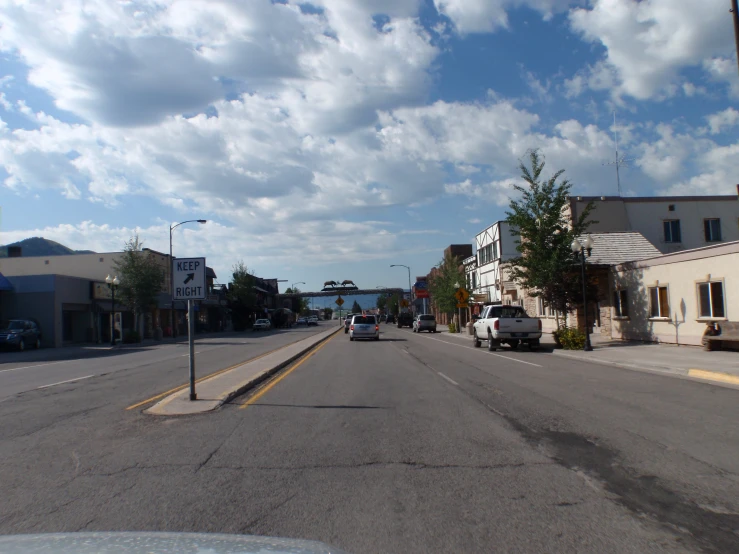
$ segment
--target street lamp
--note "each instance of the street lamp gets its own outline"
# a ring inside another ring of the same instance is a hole
[[[461,309],[462,308],[458,307],[458,314],[457,329],[457,333],[461,333]],[[454,284],[456,290],[460,290],[460,285],[458,281]]]
[[[409,292],[410,303],[412,307],[413,298],[411,283],[411,275],[409,266],[401,264],[393,264],[389,266],[392,267],[404,267],[408,270]]]
[[[105,281],[111,291],[112,298],[111,321],[111,346],[115,346],[115,292],[116,288],[120,285],[120,279],[116,276],[112,278],[110,275],[106,275]]]
[[[583,308],[585,324],[585,330],[586,338],[583,351],[592,351],[592,347],[590,339],[590,330],[588,324],[586,273],[586,256],[590,257],[592,252],[593,242],[592,238],[589,233],[581,244],[576,237],[571,244],[571,248],[576,260],[581,261],[582,290],[583,294]]]
[[[170,328],[172,331],[172,336],[175,337],[174,312],[174,296],[173,273],[172,265],[173,261],[172,235],[175,228],[181,225],[188,223],[196,222],[200,224],[204,224],[208,221],[204,219],[199,219],[195,220],[189,220],[178,223],[169,227],[169,266],[168,271],[169,275],[170,295],[171,302],[170,307]]]

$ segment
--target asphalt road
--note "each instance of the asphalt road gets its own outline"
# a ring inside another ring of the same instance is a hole
[[[147,346],[132,345],[114,349],[104,347],[45,349],[38,351],[0,353],[0,402],[20,393],[118,372],[124,372],[120,377],[130,379],[134,395],[138,395],[141,388],[156,391],[170,383],[186,382],[188,378],[189,350],[186,338],[183,342],[169,342]],[[196,372],[198,377],[228,367],[318,332],[320,328],[300,326],[287,330],[273,330],[266,332],[225,333],[196,338]],[[121,391],[124,395],[130,388],[125,387]]]
[[[350,342],[342,332],[263,390],[210,414],[174,419],[152,418],[125,406],[147,397],[135,382],[154,369],[147,365],[13,396],[0,403],[0,533],[94,530],[152,530],[245,533],[321,540],[352,552],[739,552],[739,489],[738,391],[690,381],[596,365],[528,351],[490,353],[445,335],[420,335],[383,325],[382,341]]]

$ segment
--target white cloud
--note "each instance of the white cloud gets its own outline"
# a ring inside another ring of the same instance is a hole
[[[488,32],[492,32],[509,26],[507,11],[511,9],[525,6],[538,11],[546,19],[550,19],[553,14],[565,10],[569,4],[582,5],[584,1],[570,0],[434,0],[434,4],[438,12],[448,17],[453,23],[457,31],[462,34]]]
[[[611,87],[610,78],[615,79],[614,96],[628,95],[640,100],[674,95],[679,73],[683,68],[699,66],[711,58],[731,51],[731,22],[719,0],[700,2],[693,0],[652,0],[639,2],[618,0],[593,0],[590,7],[570,10],[571,29],[581,34],[584,39],[602,45],[607,51],[601,65],[597,64],[585,72],[591,88],[598,90]],[[574,94],[582,90],[581,81],[569,81],[568,92]],[[610,70],[612,77],[602,79]]]
[[[500,206],[507,206],[510,202],[510,194],[512,190],[513,180],[507,180],[495,181],[479,184],[474,184],[468,179],[460,183],[446,185],[445,189],[448,194],[457,195],[462,195],[472,199]],[[479,223],[479,220],[470,220],[470,223]]]
[[[711,135],[719,134],[730,128],[739,124],[739,111],[730,107],[722,111],[706,116]]]
[[[719,82],[727,84],[729,89],[729,94],[734,98],[739,98],[739,75],[737,69],[737,64],[736,59],[721,57],[717,57],[703,61],[703,67],[713,80]]]

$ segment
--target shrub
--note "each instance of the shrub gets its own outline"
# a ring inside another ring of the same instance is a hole
[[[450,322],[448,326],[450,334],[451,333],[456,333],[456,327],[454,322]]]
[[[569,350],[582,350],[585,344],[586,338],[585,333],[577,328],[572,328],[564,327],[555,331],[555,341],[561,344],[564,349]]]

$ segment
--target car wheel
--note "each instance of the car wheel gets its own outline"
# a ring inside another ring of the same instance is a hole
[[[476,329],[473,333],[473,345],[475,348],[479,348],[481,346],[481,342],[477,334]]]
[[[36,340],[35,347],[36,349],[40,349],[41,347],[41,342],[40,338],[37,338]]]
[[[354,337],[350,336],[349,339],[350,341],[354,341]]]
[[[25,349],[25,343],[24,339],[21,339],[18,345],[19,352],[20,351],[24,351]]]
[[[346,328],[344,332],[345,332],[346,335],[348,332],[348,331]]]
[[[492,336],[492,332],[488,331],[488,350],[492,352],[496,351],[499,346],[499,341],[495,341]]]
[[[537,339],[532,341],[531,342],[530,340],[528,344],[531,351],[536,351],[539,349],[540,345],[540,341],[541,340]]]
[[[379,341],[380,339],[379,335],[378,337],[377,335],[374,339],[374,340]]]

